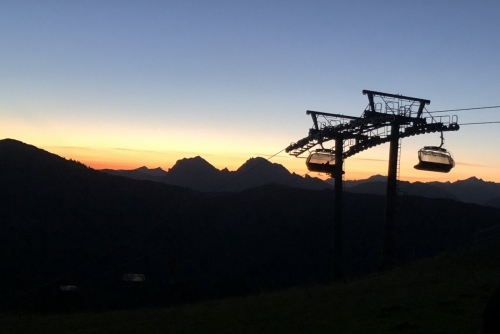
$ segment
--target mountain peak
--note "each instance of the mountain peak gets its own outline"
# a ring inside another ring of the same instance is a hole
[[[0,141],[0,162],[5,162],[4,165],[8,165],[11,167],[18,167],[23,166],[23,168],[35,169],[40,168],[50,168],[49,165],[54,165],[63,166],[67,160],[61,157],[29,144],[13,139],[4,139]]]
[[[462,181],[467,182],[484,182],[483,180],[474,176],[471,177],[464,180]]]
[[[180,170],[194,172],[192,171],[196,171],[209,172],[218,171],[216,168],[200,156],[197,156],[193,158],[185,158],[178,160],[175,164],[170,170],[169,172],[175,172]]]
[[[148,175],[155,176],[163,176],[168,172],[164,171],[161,167],[159,167],[152,169],[145,167],[147,166],[144,166],[137,168],[135,171],[143,173]]]
[[[260,185],[270,183],[285,183],[290,182],[291,173],[285,168],[281,165],[276,163],[272,163],[267,159],[261,157],[249,158],[243,165],[238,168],[236,172],[240,175],[245,175],[243,179],[247,182]]]
[[[7,138],[5,139],[0,140],[0,147],[4,150],[21,150],[19,149],[25,150],[42,151],[44,151],[32,145],[30,145],[18,140]]]
[[[379,175],[381,174],[378,174],[371,176],[366,180],[369,181],[377,181],[381,182],[379,181],[386,182],[387,180],[387,176]]]
[[[480,186],[490,183],[474,176],[473,176],[466,179],[453,182],[454,184],[466,186]]]
[[[5,138],[5,139],[0,140],[0,144],[5,145],[7,144],[28,145],[18,140],[13,139],[9,138]]]
[[[238,168],[237,171],[240,172],[252,169],[258,167],[268,168],[274,165],[278,165],[272,163],[266,159],[261,157],[253,157],[249,159],[246,162]]]

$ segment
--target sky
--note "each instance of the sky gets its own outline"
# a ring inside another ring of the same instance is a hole
[[[98,169],[171,168],[178,159],[200,156],[219,169],[235,170],[251,157],[264,157],[300,175],[306,175],[305,159],[287,155],[282,149],[307,135],[312,122],[306,109],[360,117],[368,103],[364,89],[429,99],[427,110],[431,111],[500,105],[500,1],[425,0],[405,1],[275,1],[271,0],[183,1],[123,1],[5,0],[0,5],[0,138],[13,138]],[[404,139],[401,146],[400,179],[412,181],[457,181],[473,176],[500,183],[500,124],[462,125],[459,131],[445,133],[445,148],[453,153],[457,166],[447,174],[415,171],[418,149],[424,145],[440,145],[439,132]],[[351,157],[345,163],[345,179],[361,179],[376,174],[386,175],[389,145],[385,144]],[[500,120],[500,108],[456,112],[460,124]]]

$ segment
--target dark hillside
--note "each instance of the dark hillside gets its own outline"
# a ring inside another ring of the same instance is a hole
[[[275,185],[269,185],[233,193],[202,193],[154,182],[134,180],[102,173],[14,140],[1,140],[0,145],[0,268],[2,308],[22,307],[62,307],[61,298],[68,298],[59,289],[60,285],[75,285],[81,287],[75,306],[93,308],[134,307],[257,292],[273,289],[328,281],[331,277],[334,193],[330,190],[308,190]],[[477,231],[486,231],[500,222],[500,209],[442,199],[432,199],[408,196],[399,199],[396,255],[398,264],[469,246],[473,243]],[[346,193],[344,209],[344,266],[347,278],[374,272],[378,263],[384,217],[384,196]],[[132,286],[121,281],[122,274],[139,273],[146,275],[146,283]]]
[[[73,334],[94,333],[119,333],[123,334],[150,333],[264,333],[446,333],[479,334],[498,333],[498,315],[492,307],[495,300],[490,297],[498,286],[500,274],[500,245],[498,241],[485,244],[452,254],[448,254],[406,265],[389,272],[381,273],[346,282],[300,287],[256,295],[187,304],[175,307],[103,312],[90,312],[71,314],[43,315],[18,315],[0,314],[0,322],[5,333],[69,333]],[[492,317],[484,316],[489,314],[492,309]]]
[[[58,285],[79,282],[127,261],[133,257],[147,251],[147,245],[142,241],[153,227],[162,224],[174,227],[178,224],[178,212],[189,203],[199,197],[199,193],[154,182],[138,181],[103,174],[74,161],[70,161],[18,141],[8,139],[0,141],[0,231],[0,273],[4,295],[15,294],[17,288],[23,291],[48,282]]]

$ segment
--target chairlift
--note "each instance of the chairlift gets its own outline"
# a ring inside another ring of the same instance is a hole
[[[310,154],[306,161],[306,165],[309,171],[313,172],[326,173],[331,174],[337,166],[336,163],[335,155],[333,151],[328,149],[318,149]]]
[[[413,167],[416,169],[427,171],[447,173],[455,166],[455,163],[450,152],[443,148],[442,147],[444,140],[442,132],[441,135],[441,146],[426,146],[419,150],[418,153],[419,163]]]

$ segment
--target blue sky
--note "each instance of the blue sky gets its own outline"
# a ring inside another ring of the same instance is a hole
[[[1,63],[0,112],[2,119],[2,138],[14,138],[97,167],[134,168],[141,166],[169,168],[179,158],[200,155],[219,168],[235,169],[250,157],[271,155],[306,135],[312,121],[305,114],[306,109],[360,116],[368,102],[360,91],[366,89],[430,99],[429,111],[435,110],[500,105],[500,44],[498,36],[500,29],[500,1],[135,1],[3,1],[0,12],[0,59]],[[454,153],[458,166],[449,174],[423,174],[412,169],[419,146],[440,144],[438,133],[403,140],[401,178],[406,179],[461,179],[474,175],[499,182],[500,152],[495,146],[500,140],[499,125],[464,126],[458,133],[446,134],[445,146]],[[384,146],[352,158],[346,164],[346,179],[387,172],[388,146]],[[458,112],[459,123],[500,120],[500,109]],[[306,172],[303,160],[282,154],[271,160],[301,174]]]

